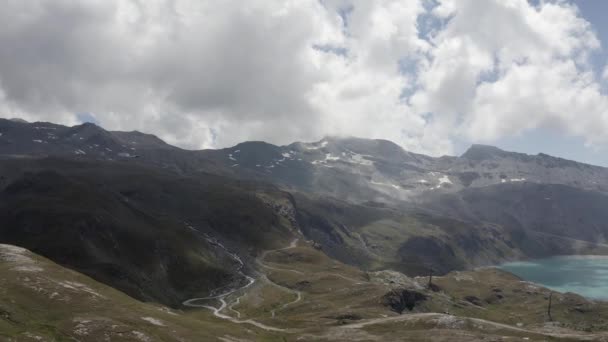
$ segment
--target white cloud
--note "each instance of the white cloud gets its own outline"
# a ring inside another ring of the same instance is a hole
[[[415,107],[435,113],[437,130],[442,130],[447,134],[455,131],[468,140],[491,141],[538,127],[549,127],[585,137],[589,142],[604,138],[597,132],[607,128],[604,118],[606,111],[606,98],[601,92],[587,62],[588,54],[599,47],[599,43],[587,22],[580,17],[576,8],[563,2],[556,3],[546,2],[536,7],[519,0],[483,2],[460,0],[443,2],[433,11],[442,17],[453,16],[445,28],[434,37],[435,46],[430,55],[428,65],[423,71],[419,79],[421,90],[411,98]]]
[[[563,1],[531,5],[524,0],[441,0],[436,7],[430,0],[254,0],[250,1],[178,0],[125,1],[97,0],[81,1],[8,1],[0,7],[0,116],[74,123],[78,112],[91,112],[108,129],[151,131],[170,142],[192,148],[227,146],[248,139],[285,143],[295,140],[313,140],[325,135],[350,135],[390,139],[412,150],[435,154],[452,153],[454,139],[490,141],[538,127],[550,127],[587,138],[590,143],[605,144],[602,132],[608,128],[606,99],[586,60],[589,54],[600,46],[589,24],[581,18],[576,8]],[[423,19],[437,23],[430,31],[421,33]]]

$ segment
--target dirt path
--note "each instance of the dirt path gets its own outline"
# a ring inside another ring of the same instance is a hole
[[[588,334],[566,333],[548,332],[544,331],[530,330],[509,325],[481,319],[468,317],[462,317],[439,313],[420,313],[416,314],[406,314],[398,316],[384,318],[372,319],[361,322],[345,325],[336,329],[360,329],[370,325],[419,320],[422,319],[432,319],[443,320],[447,322],[454,321],[468,321],[482,325],[487,325],[499,329],[503,329],[516,332],[540,335],[558,338],[563,338],[576,339],[582,341],[591,341],[601,337],[607,337],[608,334]]]
[[[301,291],[294,290],[281,285],[274,282],[269,279],[265,275],[261,277],[270,284],[282,290],[296,295],[296,299],[290,302],[283,304],[280,308],[271,310],[271,315],[274,319],[276,316],[276,312],[286,309],[289,306],[297,303],[302,300],[302,295]],[[282,271],[286,271],[298,273],[303,275],[304,273],[296,270],[290,269],[283,269],[272,267],[265,265],[264,260],[269,253],[274,252],[292,249],[296,247],[299,240],[296,238],[291,242],[289,246],[280,249],[264,251],[261,256],[255,260],[261,266],[268,269],[272,269]]]
[[[208,305],[189,303],[188,306],[205,308],[213,311],[213,315],[221,319],[227,320],[233,323],[240,324],[247,324],[252,325],[267,331],[283,332],[286,331],[285,329],[269,326],[251,319],[244,320],[240,320],[227,315],[220,312],[228,306],[224,298],[219,298],[220,306],[216,308],[216,307]]]
[[[205,308],[211,310],[214,316],[238,324],[249,324],[268,331],[285,332],[288,330],[267,325],[251,319],[241,320],[241,313],[233,308],[238,305],[244,294],[238,297],[229,306],[226,301],[225,298],[238,291],[244,290],[254,284],[256,280],[253,278],[243,274],[247,279],[248,283],[242,287],[230,289],[220,294],[206,297],[188,299],[182,303],[185,306],[192,307]],[[296,299],[290,302],[284,304],[278,309],[271,311],[273,319],[276,315],[276,312],[284,309],[298,302],[302,299],[301,291],[293,290],[273,282],[264,275],[262,275],[261,279],[276,287],[284,291],[292,293],[296,295]],[[295,248],[299,239],[294,239],[289,246],[280,249],[264,251],[260,257],[255,260],[260,266],[273,269],[264,264],[263,260],[268,253]],[[210,300],[219,300],[221,306],[217,307],[211,305],[200,303]],[[227,309],[237,314],[237,319],[221,312]],[[238,256],[226,250],[230,255],[242,265],[242,262]],[[296,270],[286,269],[283,271],[292,271],[304,274]],[[215,244],[225,249],[219,242],[214,241]]]
[[[240,304],[240,300],[244,295],[243,293],[243,295],[239,297],[232,303],[231,304],[228,308],[231,311],[235,313],[236,313],[238,319],[239,318],[240,320],[241,314],[238,310],[234,309],[234,306]]]
[[[531,330],[510,325],[476,318],[462,317],[439,313],[420,313],[416,314],[406,314],[397,316],[364,320],[359,322],[331,328],[336,333],[363,329],[368,326],[380,324],[395,323],[420,320],[428,320],[440,326],[445,325],[449,327],[468,322],[482,327],[506,330],[512,332],[543,336],[551,338],[564,338],[585,341],[592,341],[601,338],[607,338],[608,334],[587,334],[574,332],[570,333],[553,332],[544,330]],[[267,331],[289,333],[301,333],[301,330],[281,328],[264,324],[252,319],[241,319],[241,313],[234,308],[246,294],[244,290],[256,283],[255,279],[243,274],[247,279],[247,284],[241,287],[230,289],[220,294],[201,298],[194,298],[184,301],[183,305],[191,307],[205,308],[212,311],[214,316],[238,324],[248,324]],[[262,274],[258,280],[265,282],[281,290],[295,295],[295,299],[282,305],[278,308],[271,311],[272,318],[276,318],[277,313],[301,301],[302,297],[301,291],[288,288],[272,281]],[[265,251],[256,259],[256,263],[262,267],[269,269],[275,269],[283,271],[290,271],[305,274],[299,271],[290,269],[279,269],[265,265],[264,260],[269,253],[296,248],[299,239],[295,239],[286,247],[278,249]],[[358,284],[366,283],[368,281],[351,278],[337,273],[323,272]],[[238,291],[244,291],[241,295],[237,297],[230,304],[226,303],[226,298]],[[221,304],[217,307],[209,305],[209,300],[217,300]],[[236,318],[223,313],[224,310],[230,310],[236,314]],[[235,255],[235,260],[239,257]]]

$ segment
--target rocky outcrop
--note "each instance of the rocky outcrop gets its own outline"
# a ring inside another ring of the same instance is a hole
[[[425,301],[428,297],[424,294],[420,292],[412,290],[404,289],[395,289],[386,294],[382,297],[381,301],[384,306],[390,307],[391,310],[400,314],[407,309],[408,311],[412,311],[419,303]]]

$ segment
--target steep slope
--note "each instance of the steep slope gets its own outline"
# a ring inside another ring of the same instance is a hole
[[[408,152],[392,142],[380,140],[328,137],[314,143],[296,143],[286,146],[277,146],[262,142],[247,142],[221,150],[186,151],[170,146],[153,136],[135,132],[109,132],[91,124],[67,127],[45,123],[28,123],[0,120],[0,137],[6,144],[0,144],[0,156],[11,159],[51,155],[90,164],[78,174],[81,178],[71,183],[73,175],[56,174],[64,165],[49,167],[52,172],[38,176],[29,175],[21,182],[68,182],[74,192],[85,192],[95,196],[89,207],[99,207],[96,203],[116,203],[107,213],[119,209],[132,215],[122,221],[154,221],[157,227],[190,225],[200,229],[215,224],[221,226],[206,233],[236,244],[234,248],[245,250],[247,244],[259,245],[263,243],[256,230],[243,227],[243,222],[259,220],[269,226],[280,221],[294,231],[297,223],[307,237],[319,242],[335,258],[371,269],[391,267],[412,273],[431,267],[441,271],[477,266],[514,258],[588,251],[603,253],[599,244],[605,240],[604,216],[600,206],[608,181],[608,169],[541,155],[534,156],[504,151],[492,146],[474,145],[460,157],[435,158]],[[282,193],[269,201],[255,189],[270,182],[296,195],[294,199]],[[39,197],[39,193],[15,183],[4,198]],[[546,200],[539,187],[545,184],[558,193],[559,202]],[[260,204],[275,211],[276,222],[271,224],[264,211],[256,209]],[[212,220],[197,215],[203,202],[208,216],[221,216]],[[7,185],[10,168],[5,166],[0,183]],[[253,198],[250,205],[249,199],[231,200],[245,194]],[[123,170],[139,170],[116,177]],[[568,210],[581,204],[580,212]],[[276,197],[287,206],[276,205]],[[27,223],[21,218],[18,227]],[[220,183],[232,184],[225,189]],[[82,178],[88,172],[95,176]],[[103,188],[96,179],[103,180]],[[57,185],[62,190],[69,186]]]
[[[472,188],[453,194],[446,194],[429,197],[425,203],[426,207],[432,208],[442,214],[463,219],[497,223],[510,230],[522,244],[527,244],[530,256],[544,256],[557,253],[550,245],[544,248],[535,242],[540,240],[557,242],[559,237],[580,241],[579,245],[584,245],[583,241],[604,244],[608,235],[608,214],[605,209],[608,205],[608,196],[603,193],[583,190],[565,185],[549,184],[519,183],[521,184],[503,184],[479,188]],[[562,252],[566,254],[575,254],[580,251],[573,248]]]
[[[519,197],[501,196],[497,193],[489,194],[486,198],[472,195],[473,204],[468,197],[462,199],[463,194],[475,194],[490,188],[476,188],[463,192],[442,195],[422,206],[409,206],[393,207],[374,204],[355,204],[330,198],[311,198],[302,194],[295,195],[299,226],[304,234],[318,243],[324,251],[338,260],[369,270],[393,269],[411,275],[423,275],[432,272],[443,274],[453,270],[470,269],[474,267],[493,265],[508,260],[560,254],[608,254],[608,247],[599,240],[590,239],[585,241],[578,235],[576,222],[580,224],[590,224],[589,231],[595,231],[605,214],[595,214],[593,210],[600,210],[603,202],[599,201],[589,209],[588,213],[598,218],[598,222],[578,221],[579,213],[560,207],[540,209],[527,221],[514,225],[510,215],[523,215],[536,207],[526,207],[538,199],[532,197],[525,201],[518,201]],[[585,191],[575,190],[588,201],[595,201]],[[532,229],[536,224],[544,224],[545,231]],[[511,207],[503,207],[495,203],[504,203],[512,199]],[[562,231],[558,227],[570,228],[570,232]],[[570,219],[560,223],[561,218],[566,216]],[[552,219],[545,219],[545,215],[554,215]],[[528,188],[525,184],[519,184],[521,188]],[[526,192],[522,191],[520,196],[526,197]],[[524,211],[516,212],[517,206]],[[571,198],[575,202],[581,198]],[[475,214],[465,214],[475,210]],[[583,233],[586,228],[578,228]]]
[[[192,316],[180,310],[173,310],[161,305],[141,303],[114,289],[76,272],[72,271],[19,247],[0,244],[0,336],[0,340],[7,341],[205,341],[218,340],[216,338],[256,340],[263,339],[273,341],[272,334],[251,327],[247,329],[235,324],[227,324],[208,315]]]
[[[156,301],[170,305],[177,305],[187,298],[204,295],[216,288],[246,281],[233,254],[240,254],[243,258],[287,241],[293,233],[291,224],[272,207],[274,201],[288,200],[285,194],[269,186],[236,183],[227,179],[213,176],[190,178],[126,163],[70,160],[52,158],[34,159],[11,158],[2,160],[0,171],[3,183],[0,189],[0,241],[25,247],[40,254],[118,288],[139,299]]]

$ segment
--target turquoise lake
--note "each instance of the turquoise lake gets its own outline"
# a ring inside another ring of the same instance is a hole
[[[521,262],[510,262],[499,266],[499,268],[515,274],[525,280],[540,284],[548,288],[561,292],[573,292],[589,298],[608,300],[608,256],[560,256]]]

